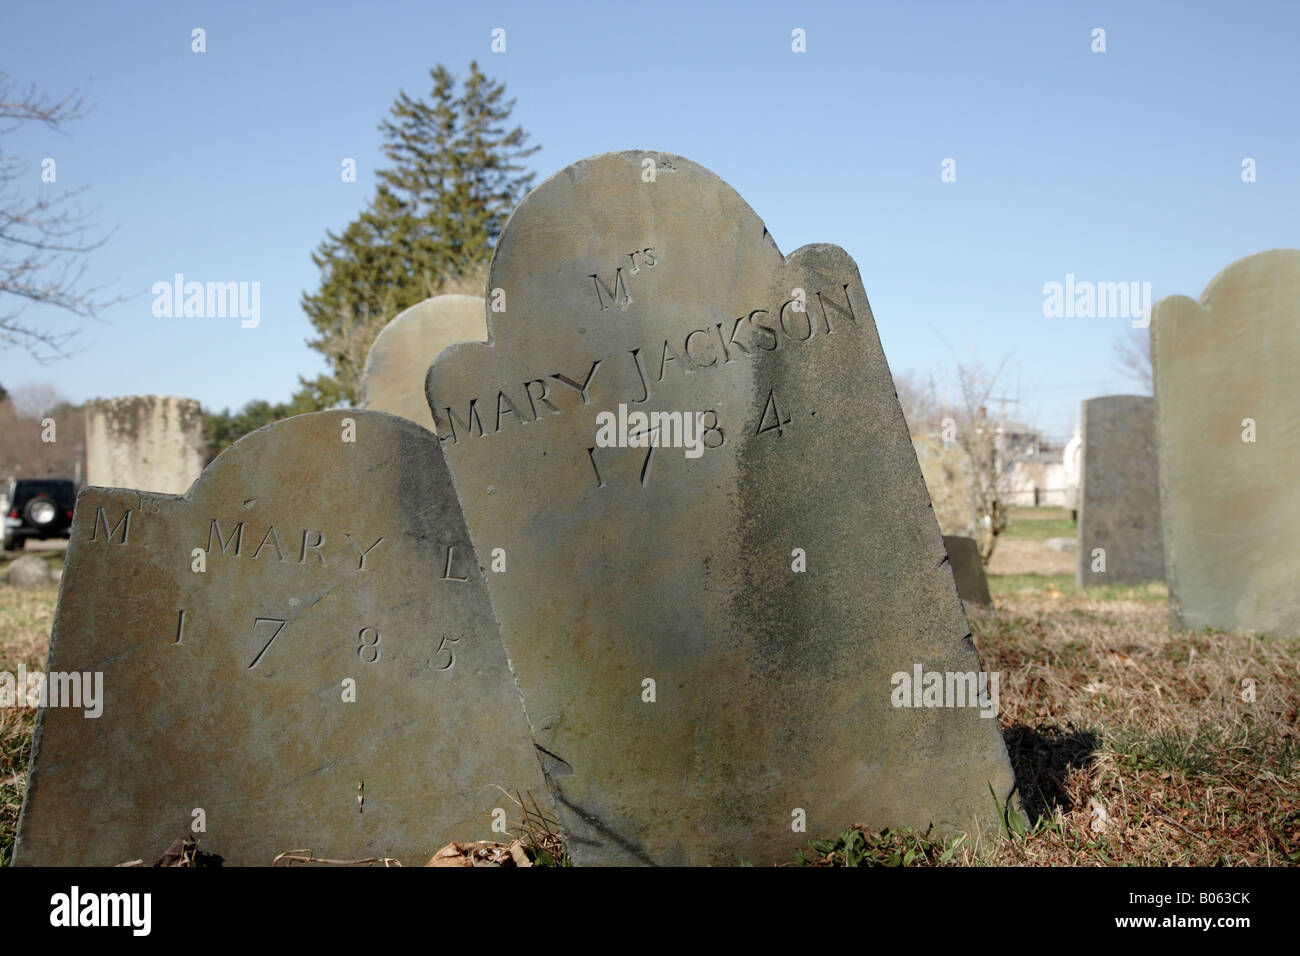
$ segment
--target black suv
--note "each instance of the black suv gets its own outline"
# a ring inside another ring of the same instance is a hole
[[[7,509],[3,521],[3,544],[5,551],[22,549],[27,538],[69,538],[76,495],[74,481],[62,479],[16,479],[10,481],[7,491]]]

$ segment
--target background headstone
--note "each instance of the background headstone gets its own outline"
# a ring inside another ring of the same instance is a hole
[[[979,521],[978,494],[973,465],[969,454],[957,444],[946,449],[941,441],[928,437],[914,437],[912,441],[941,532],[945,535],[976,537]]]
[[[978,544],[974,538],[962,536],[944,535],[943,540],[950,561],[958,595],[963,602],[983,606],[992,606],[993,602],[989,591],[985,569],[980,557]]]
[[[124,488],[169,494],[183,494],[203,469],[206,450],[202,414],[197,400],[163,396],[133,396],[87,402],[85,407],[86,481],[88,485]]]
[[[5,576],[8,584],[21,589],[31,589],[43,587],[54,582],[56,579],[48,563],[38,555],[29,554],[17,558],[10,564]]]
[[[419,866],[450,840],[492,839],[492,808],[519,814],[497,787],[532,791],[545,806],[545,785],[480,574],[435,437],[402,418],[353,410],[293,417],[252,433],[221,454],[181,499],[90,487],[79,496],[49,655],[49,673],[102,673],[102,715],[88,718],[82,708],[42,706],[15,852],[19,864],[110,865],[133,859],[154,860],[202,814],[201,848],[235,865],[266,865],[282,851],[305,848],[332,860],[391,857]]]
[[[1195,630],[1208,626],[1241,632],[1300,635],[1300,567],[1296,542],[1300,540],[1300,500],[1296,480],[1300,465],[1300,250],[1282,249],[1252,255],[1228,266],[1208,285],[1199,302],[1184,296],[1169,297],[1156,303],[1151,326],[1165,555],[1172,618],[1176,625]]]
[[[1131,585],[1164,580],[1164,562],[1161,532],[1158,463],[1155,440],[1154,400],[1150,397],[1125,395],[1094,398],[1082,402],[1083,446],[1081,459],[1076,580],[1078,586]]]
[[[494,256],[488,288],[501,289],[506,309],[490,316],[491,345],[462,344],[442,354],[430,369],[427,395],[478,553],[501,549],[508,567],[488,583],[573,858],[576,863],[733,864],[783,862],[812,835],[838,833],[851,822],[994,833],[1014,782],[997,723],[971,709],[894,707],[892,676],[914,670],[977,672],[980,667],[856,265],[837,246],[809,245],[785,258],[747,203],[713,173],[679,156],[627,151],[572,164],[528,195],[509,219]],[[704,451],[688,458],[683,448],[599,447],[597,416],[672,411],[702,416]],[[806,814],[806,833],[791,828]]]
[[[485,303],[482,297],[458,294],[448,294],[427,299],[402,312],[388,323],[377,336],[368,354],[361,381],[364,408],[402,416],[430,430],[434,430],[434,422],[424,395],[424,383],[429,365],[438,354],[450,345],[467,341],[479,342],[487,340]]]

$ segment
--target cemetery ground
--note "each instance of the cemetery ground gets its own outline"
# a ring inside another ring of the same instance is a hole
[[[1018,509],[999,542],[989,578],[997,613],[971,612],[972,629],[986,670],[1001,673],[1000,721],[1030,824],[1027,830],[1016,822],[978,851],[963,840],[938,841],[914,832],[873,832],[851,825],[840,834],[791,835],[788,859],[810,865],[1284,865],[1300,863],[1300,639],[1262,639],[1209,630],[1199,633],[1171,631],[1164,586],[1076,588],[1072,554],[1047,551],[1045,540],[1075,533],[1068,510]],[[0,585],[0,670],[44,668],[58,588],[27,591]],[[20,808],[35,716],[33,709],[0,708],[0,865],[8,865]],[[58,567],[62,550],[36,551]],[[16,554],[0,555],[0,577]]]

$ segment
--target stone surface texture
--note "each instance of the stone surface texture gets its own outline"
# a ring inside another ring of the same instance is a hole
[[[86,475],[88,485],[123,488],[168,494],[184,493],[203,469],[206,453],[202,414],[197,400],[164,396],[132,396],[87,402],[85,407]]]
[[[18,557],[10,565],[6,572],[6,580],[9,585],[22,589],[31,589],[43,587],[56,581],[49,565],[39,556],[30,554]]]
[[[350,409],[293,417],[249,434],[219,456],[182,498],[89,487],[79,497],[49,655],[48,673],[102,673],[102,714],[88,718],[83,708],[41,706],[14,859],[21,865],[111,865],[135,859],[152,862],[204,812],[200,847],[236,865],[267,865],[281,852],[309,847],[317,857],[347,860],[386,857],[421,866],[449,840],[494,839],[490,812],[499,806],[517,821],[515,806],[495,787],[532,792],[546,806],[545,784],[481,578],[435,436],[402,418]],[[348,419],[356,441],[344,442]],[[206,570],[195,571],[198,548]]]
[[[984,567],[980,557],[978,544],[974,538],[962,536],[943,535],[944,545],[950,561],[958,595],[966,603],[988,607],[993,605]]]
[[[785,862],[808,837],[791,826],[805,812],[808,834],[837,833],[852,822],[993,834],[1014,783],[997,723],[973,709],[893,707],[891,673],[913,670],[978,671],[980,666],[857,267],[838,246],[808,245],[784,257],[753,210],[715,174],[677,155],[631,150],[571,164],[528,195],[509,219],[494,256],[488,287],[503,290],[508,308],[489,317],[490,344],[453,345],[430,368],[426,392],[478,553],[503,549],[509,570],[488,576],[492,597],[575,863],[721,864]],[[703,414],[705,450],[693,459],[682,448],[600,447],[597,416],[624,411]]]
[[[1076,582],[1079,586],[1132,585],[1164,580],[1164,559],[1161,533],[1158,456],[1156,451],[1154,398],[1144,396],[1120,395],[1089,399],[1082,403],[1083,442],[1079,504]],[[1092,569],[1101,566],[1094,550],[1104,550],[1105,571]]]
[[[1155,305],[1151,327],[1165,559],[1173,623],[1189,629],[1216,628],[1273,635],[1300,635],[1300,595],[1296,543],[1300,538],[1300,373],[1300,250],[1278,248],[1233,262],[1209,283],[1199,302],[1185,296],[1166,297]]]
[[[363,407],[402,416],[432,431],[435,425],[423,392],[428,366],[442,350],[454,343],[486,341],[485,303],[481,297],[457,294],[450,294],[430,298],[403,311],[384,327],[373,343],[367,357],[362,378]]]

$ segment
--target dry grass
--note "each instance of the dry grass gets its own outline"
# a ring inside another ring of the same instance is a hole
[[[1077,562],[1076,552],[1054,552],[1047,549],[1042,542],[1024,539],[1000,537],[996,548],[988,564],[988,573],[994,575],[1012,575],[1033,574],[1074,576]]]
[[[55,587],[31,591],[24,591],[0,585],[0,671],[14,672],[21,662],[29,669],[44,669],[57,594]],[[20,810],[35,718],[35,708],[0,707],[0,865],[8,865]]]
[[[1300,641],[1171,631],[1165,602],[1080,597],[1072,600],[1022,592],[1000,597],[1001,613],[971,621],[987,669],[1002,671],[1001,722],[1034,831],[1027,839],[1005,840],[985,863],[1191,865],[1300,863]],[[1246,701],[1248,681],[1254,681],[1254,702]]]
[[[1152,598],[1161,588],[1106,588],[1101,598],[1043,579],[1049,586],[1034,592],[1016,578],[1010,591],[992,581],[998,612],[972,614],[971,623],[985,669],[1001,672],[1000,722],[1030,825],[1027,832],[1007,832],[977,853],[964,841],[936,841],[908,830],[876,832],[852,826],[836,837],[813,841],[796,862],[821,866],[868,865],[1296,865],[1300,855],[1300,639],[1265,639],[1214,632],[1195,634],[1170,630],[1167,601]],[[1243,700],[1247,680],[1254,681],[1255,701]]]
[[[934,841],[907,831],[877,833],[853,826],[803,852],[803,862],[815,865],[1004,865],[1039,864],[1094,865],[1300,864],[1300,640],[1260,639],[1213,632],[1198,634],[1170,631],[1163,587],[1078,590],[1069,578],[1023,575],[990,580],[999,611],[970,617],[985,668],[1001,672],[1001,723],[1031,826],[1027,834],[1009,834],[977,853],[964,843]],[[0,586],[0,670],[43,668],[57,591],[24,592]],[[0,708],[0,864],[11,852],[34,720],[31,709]],[[531,845],[554,863],[566,862],[563,848],[546,820],[532,822]],[[1243,700],[1243,681],[1254,680],[1255,702]]]

